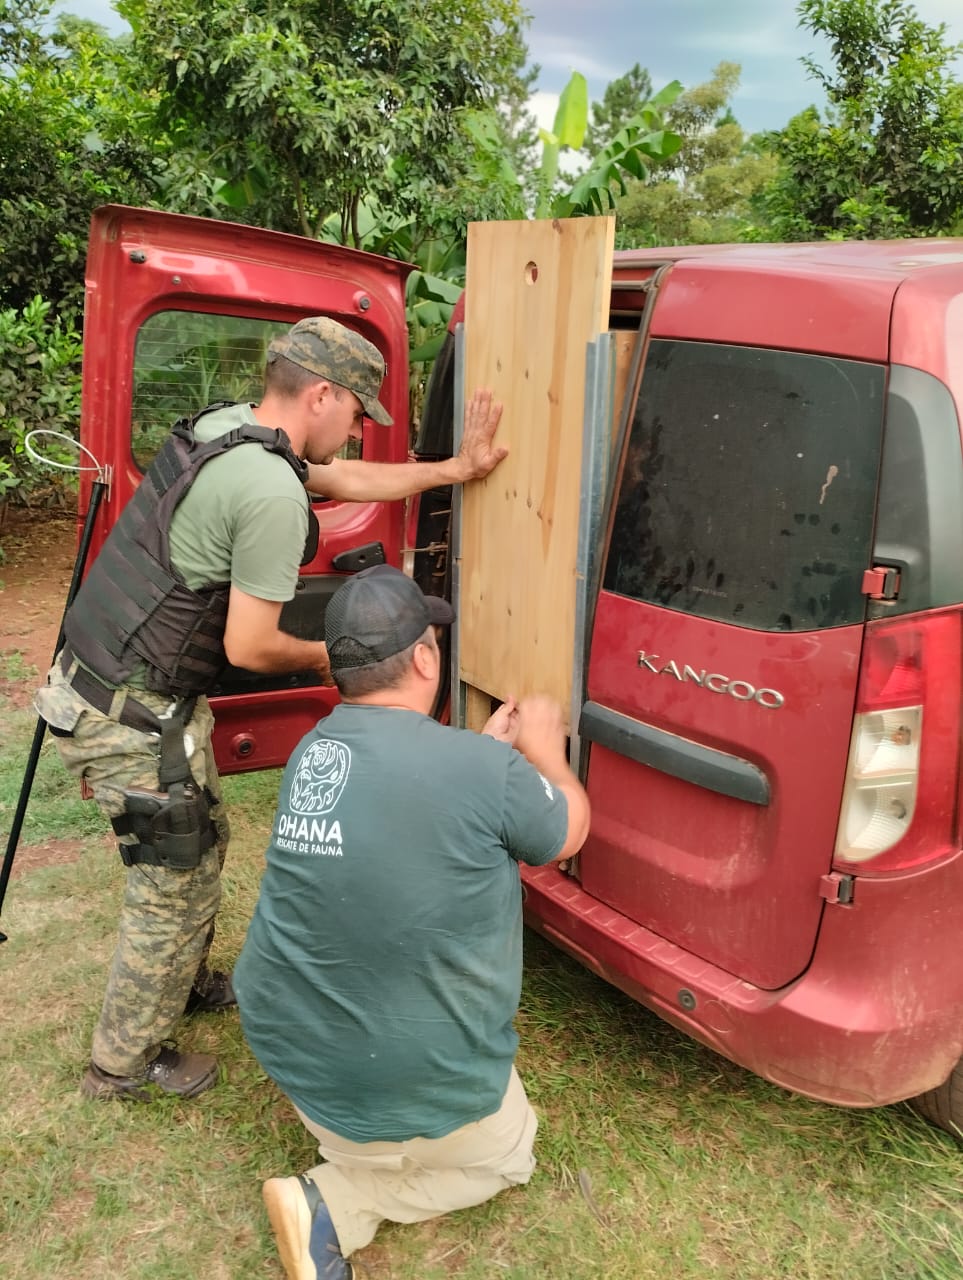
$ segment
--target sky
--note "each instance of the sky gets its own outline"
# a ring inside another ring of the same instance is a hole
[[[828,66],[828,47],[797,26],[796,0],[522,0],[532,19],[527,35],[531,63],[541,66],[532,108],[540,125],[550,129],[560,93],[574,69],[587,76],[590,98],[600,100],[608,83],[626,73],[636,62],[649,70],[655,90],[677,78],[687,89],[708,79],[720,61],[736,62],[743,68],[740,87],[732,102],[734,113],[747,132],[782,128],[791,116],[811,103],[822,105],[818,86],[808,78],[799,60],[808,54]],[[947,23],[950,42],[963,42],[963,0],[914,0],[918,17],[930,26]],[[61,10],[96,20],[116,34],[127,28],[107,0],[62,0]]]

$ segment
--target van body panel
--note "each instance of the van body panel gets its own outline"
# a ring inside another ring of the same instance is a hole
[[[110,494],[99,512],[91,543],[91,556],[98,552],[117,514],[130,498],[160,436],[180,415],[196,412],[214,399],[260,399],[260,377],[268,339],[306,315],[326,313],[362,333],[386,356],[387,374],[381,398],[395,420],[391,428],[364,421],[363,457],[378,461],[403,461],[408,455],[408,347],[404,294],[408,265],[295,236],[220,221],[107,205],[93,215],[87,266],[81,429],[82,442],[111,473]],[[321,686],[313,672],[264,679],[229,667],[215,691],[215,754],[222,773],[283,765],[300,736],[335,704],[336,693]],[[283,608],[281,627],[303,638],[322,639],[325,603],[345,577],[332,562],[340,554],[379,543],[389,563],[400,564],[403,539],[404,503],[355,504],[317,500],[311,505],[321,530],[316,555],[302,570],[295,599]],[[80,510],[85,511],[90,477],[81,486]]]
[[[818,947],[806,972],[781,990],[765,991],[693,955],[605,905],[555,865],[522,869],[526,922],[600,976],[696,1039],[774,1083],[826,1102],[857,1107],[883,1105],[914,1096],[943,1083],[963,1052],[963,967],[959,962],[959,904],[963,897],[963,855],[936,868],[885,880],[859,880],[851,906],[826,906]]]
[[[750,631],[680,614],[603,591],[598,604],[588,680],[589,699],[630,719],[749,762],[767,779],[770,799],[765,805],[719,793],[593,744],[586,776],[594,822],[580,861],[581,886],[600,901],[719,968],[762,988],[777,989],[798,976],[810,960],[823,907],[819,880],[829,871],[848,754],[862,634],[862,626],[788,635]],[[800,763],[804,744],[819,744]]]
[[[933,375],[948,387],[955,403],[958,417],[963,421],[963,364],[958,356],[963,349],[963,253],[937,271],[919,269],[903,281],[896,295],[892,314],[891,360],[894,365],[904,365]]]
[[[652,337],[678,338],[830,354],[855,360],[886,361],[889,349],[889,317],[891,301],[899,282],[888,274],[841,268],[816,273],[808,263],[781,262],[778,266],[711,259],[676,262],[661,287],[650,330]]]

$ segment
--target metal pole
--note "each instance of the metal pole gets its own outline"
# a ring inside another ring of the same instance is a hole
[[[461,651],[460,638],[462,527],[462,486],[456,484],[452,489],[452,501],[449,534],[449,556],[451,567],[451,602],[456,619],[451,629],[451,642],[450,721],[455,727],[466,727],[466,687],[460,676],[461,665],[460,656]],[[455,329],[455,369],[454,380],[453,453],[458,453],[464,429],[466,344],[464,324],[460,322]]]
[[[46,730],[46,723],[42,717],[38,717],[17,805],[7,843],[3,863],[0,869],[0,912],[3,904]],[[100,476],[92,484],[88,508],[62,616],[52,659],[56,658],[63,641],[65,616],[79,588],[89,551],[94,522],[99,506],[109,487],[109,480]],[[7,941],[7,935],[0,930],[0,943]]]
[[[584,781],[584,773],[579,725],[585,694],[590,622],[593,608],[592,593],[596,577],[602,508],[610,463],[614,351],[611,334],[606,331],[587,346],[581,470],[580,505],[575,578],[575,618],[570,715],[569,759],[572,770]]]

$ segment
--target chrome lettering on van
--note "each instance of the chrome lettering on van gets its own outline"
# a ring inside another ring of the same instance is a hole
[[[681,671],[675,659],[663,663],[659,655],[639,650],[637,665],[656,675],[669,675],[683,683],[693,683],[717,694],[727,694],[742,702],[753,701],[765,709],[780,709],[785,703],[785,697],[781,692],[770,688],[757,688],[747,681],[729,678],[726,674],[708,672],[704,669],[698,670],[687,664],[682,665]]]

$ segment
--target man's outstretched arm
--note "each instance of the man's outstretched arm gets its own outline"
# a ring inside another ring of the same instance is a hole
[[[502,412],[502,404],[492,401],[491,390],[478,389],[466,405],[463,437],[458,453],[451,458],[434,462],[377,463],[358,460],[335,459],[327,465],[309,464],[306,488],[327,498],[346,501],[388,501],[400,499],[440,486],[462,483],[488,475],[508,453],[507,447],[494,445],[493,440]]]

